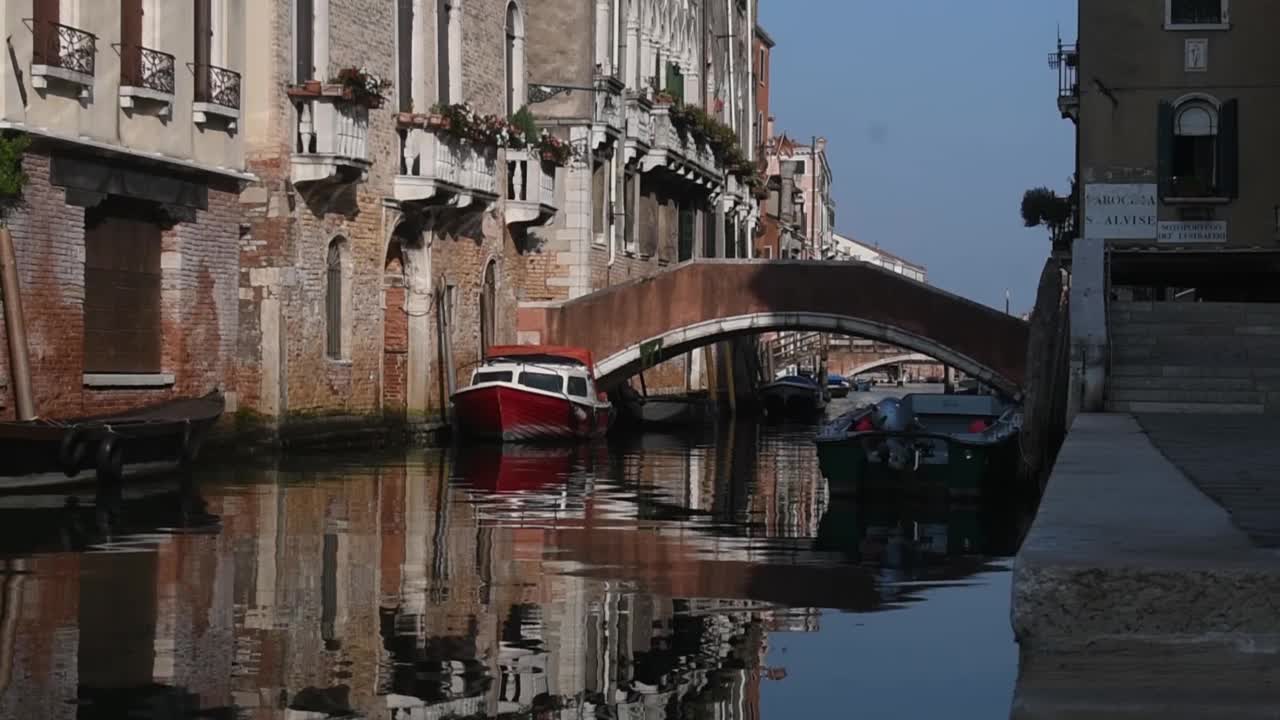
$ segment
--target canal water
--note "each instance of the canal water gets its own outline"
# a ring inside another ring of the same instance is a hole
[[[1010,561],[1027,516],[1007,499],[920,502],[888,498],[865,505],[830,496],[811,441],[817,426],[737,423],[689,435],[648,434],[592,448],[423,450],[303,457],[201,471],[187,483],[170,479],[119,491],[0,499],[0,718],[250,718],[257,719],[514,717],[582,718],[1007,717],[1017,674],[1017,654],[1009,626]]]

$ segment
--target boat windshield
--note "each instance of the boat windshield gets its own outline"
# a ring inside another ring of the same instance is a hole
[[[503,382],[511,382],[513,377],[513,373],[509,371],[488,371],[486,372],[476,372],[473,376],[472,384],[476,385],[484,383]]]
[[[588,393],[588,389],[587,382],[585,377],[578,377],[570,376],[568,379],[568,394],[580,397],[587,397]]]
[[[559,375],[547,373],[527,372],[521,372],[519,382],[521,385],[540,390],[558,393],[563,392],[563,378]]]

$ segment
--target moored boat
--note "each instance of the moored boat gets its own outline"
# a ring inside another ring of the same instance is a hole
[[[762,406],[769,417],[782,418],[808,419],[820,414],[825,408],[827,401],[823,388],[812,378],[800,375],[782,377],[761,387],[759,393]]]
[[[66,420],[43,419],[0,422],[0,476],[16,479],[0,483],[0,490],[49,483],[41,474],[60,472],[72,479],[87,470],[96,470],[100,479],[115,480],[122,478],[126,466],[160,462],[189,462],[195,460],[207,434],[225,409],[222,393],[215,391],[203,397],[171,400],[115,414]]]
[[[828,375],[827,384],[828,392],[832,398],[842,398],[847,397],[851,389],[851,384],[846,378],[838,374],[833,373]]]
[[[908,394],[899,400],[891,398],[853,410],[832,421],[816,436],[821,470],[829,481],[832,494],[844,494],[870,490],[898,490],[907,485],[921,489],[943,489],[954,494],[978,494],[988,481],[1001,478],[1012,470],[1021,418],[1020,409],[993,396],[966,396],[931,394]]]
[[[452,398],[460,431],[466,437],[509,441],[575,440],[600,437],[606,433],[613,417],[611,404],[596,390],[593,362],[589,351],[579,348],[527,345],[493,347],[487,352],[484,363],[474,371],[470,386],[457,391]]]

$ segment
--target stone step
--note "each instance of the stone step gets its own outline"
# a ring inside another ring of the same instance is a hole
[[[1266,411],[1264,405],[1256,403],[1174,402],[1156,402],[1108,401],[1107,405],[1109,412],[1137,414],[1199,414],[1244,415],[1262,414]]]
[[[1247,341],[1274,341],[1280,338],[1280,324],[1243,324],[1239,325],[1210,323],[1199,324],[1178,322],[1162,323],[1143,323],[1123,322],[1112,323],[1108,335],[1114,338],[1147,337],[1202,337],[1206,336],[1230,338],[1237,338]]]
[[[1106,397],[1112,402],[1198,403],[1237,404],[1265,404],[1265,393],[1252,390],[1207,390],[1167,389],[1139,389],[1117,388],[1113,385],[1108,391]]]
[[[1114,358],[1108,374],[1113,377],[1125,376],[1155,378],[1196,378],[1251,379],[1265,377],[1269,378],[1280,377],[1280,368],[1262,368],[1236,367],[1206,364],[1192,365],[1177,363],[1156,364],[1143,362],[1122,362]]]
[[[1256,380],[1248,377],[1231,378],[1213,377],[1183,377],[1142,374],[1124,374],[1113,372],[1108,378],[1109,387],[1114,390],[1167,390],[1201,392],[1228,391],[1255,391],[1261,389],[1256,386]]]

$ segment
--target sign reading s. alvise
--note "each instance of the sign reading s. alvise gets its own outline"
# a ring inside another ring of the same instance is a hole
[[[1144,183],[1124,184],[1089,183],[1085,187],[1085,237],[1108,239],[1155,239],[1157,235],[1157,185]]]
[[[1227,239],[1227,221],[1189,221],[1179,222],[1167,221],[1159,223],[1158,241],[1162,243],[1225,243]]]

